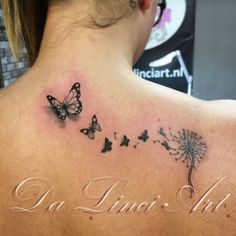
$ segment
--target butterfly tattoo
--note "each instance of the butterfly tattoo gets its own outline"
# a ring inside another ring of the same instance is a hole
[[[128,147],[129,145],[130,139],[125,135],[124,135],[121,142],[120,146],[124,146]]]
[[[148,131],[146,130],[144,130],[140,136],[139,135],[138,139],[144,141],[142,142],[146,142],[149,138]]]
[[[108,152],[112,150],[112,142],[106,137],[105,139],[104,146],[101,152],[104,153]]]
[[[47,96],[47,98],[55,114],[56,114],[59,119],[64,120],[71,115],[78,115],[81,113],[82,109],[82,104],[80,100],[79,99],[81,95],[80,88],[80,83],[75,83],[72,87],[69,93],[64,99],[62,102],[58,101],[57,99],[50,95]]]
[[[90,128],[85,128],[80,130],[80,132],[88,136],[89,139],[95,139],[95,132],[97,131],[101,132],[102,130],[100,124],[99,124],[96,116],[95,114],[92,118],[92,121],[89,127]]]

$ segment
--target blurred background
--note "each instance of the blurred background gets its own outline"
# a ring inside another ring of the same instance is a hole
[[[236,29],[235,25],[236,21],[235,17],[236,15],[236,0],[197,0],[196,9],[195,47],[194,64],[194,85],[193,96],[204,99],[236,99]]]
[[[236,35],[235,18],[236,0],[196,0],[196,13],[193,67],[193,86],[192,95],[197,98],[209,100],[216,99],[236,99]],[[2,12],[0,12],[0,57],[1,61],[0,72],[0,87],[7,86],[14,81],[26,71],[29,66],[26,49],[22,46],[23,50],[21,58],[18,62],[11,55],[2,18]]]

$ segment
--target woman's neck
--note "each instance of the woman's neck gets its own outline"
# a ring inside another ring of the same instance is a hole
[[[49,12],[39,54],[34,66],[39,68],[43,71],[45,67],[48,70],[63,70],[65,71],[78,69],[80,68],[90,72],[94,71],[96,75],[99,72],[111,72],[115,74],[123,71],[127,74],[127,70],[131,71],[133,64],[137,57],[136,53],[137,49],[136,39],[132,36],[134,32],[129,32],[130,27],[127,22],[122,21],[114,25],[107,28],[102,28],[96,29],[83,26],[72,23],[71,18],[63,17],[60,15],[51,13]]]

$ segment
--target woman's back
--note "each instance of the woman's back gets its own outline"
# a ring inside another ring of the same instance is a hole
[[[183,94],[143,80],[132,73],[132,66],[143,51],[152,27],[158,1],[96,1],[97,5],[93,5],[93,1],[51,1],[43,13],[47,15],[45,27],[42,11],[44,2],[28,2],[20,15],[26,19],[21,22],[26,43],[30,45],[29,55],[33,65],[25,75],[12,85],[0,91],[0,153],[0,204],[0,232],[4,235],[117,235],[234,235],[236,231],[235,220],[235,174],[236,108],[235,101],[206,102],[195,99]],[[112,22],[105,27],[109,14],[116,23]],[[9,6],[9,1],[2,1],[6,13]],[[16,25],[7,17],[8,28]],[[26,8],[32,8],[27,19]],[[125,17],[121,18],[125,9],[129,14]],[[95,24],[95,28],[85,25],[91,22]],[[34,18],[39,12],[42,18]],[[30,27],[39,19],[40,23]],[[38,30],[38,34],[28,36]],[[104,18],[98,15],[104,12]]]

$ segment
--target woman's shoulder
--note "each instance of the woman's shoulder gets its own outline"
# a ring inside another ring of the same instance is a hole
[[[230,139],[234,142],[236,142],[236,100],[216,100],[214,101],[208,101],[204,102],[203,108],[204,114],[205,125],[210,128],[213,133],[218,134]]]

